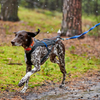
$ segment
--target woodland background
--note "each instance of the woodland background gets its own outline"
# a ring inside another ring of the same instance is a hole
[[[41,30],[40,34],[35,37],[38,39],[50,38],[56,36],[57,36],[57,32],[59,29],[63,30],[64,26],[63,22],[65,22],[65,32],[64,32],[62,37],[64,38],[79,34],[88,30],[95,25],[95,24],[100,23],[100,0],[0,0],[0,98],[4,97],[8,98],[9,96],[8,94],[12,92],[16,93],[22,89],[18,87],[18,84],[21,79],[25,74],[26,70],[24,58],[24,49],[21,47],[12,47],[10,42],[15,36],[13,32],[21,30],[23,30],[35,32],[38,28]],[[90,93],[87,89],[85,82],[89,81],[87,82],[93,81],[93,83],[99,81],[100,81],[99,77],[100,75],[100,26],[98,26],[87,34],[81,39],[77,39],[62,41],[64,43],[66,51],[65,59],[67,75],[66,80],[66,86],[72,85],[71,83],[73,79],[77,84],[76,79],[80,82],[82,91],[84,91],[83,87],[85,87],[88,92],[85,94]],[[45,64],[41,66],[41,71],[35,74],[30,78],[29,85],[28,93],[33,91],[40,92],[46,91],[50,84],[53,86],[52,83],[55,84],[59,84],[61,83],[62,75],[57,64],[53,64],[48,60]],[[79,13],[73,13],[76,14],[72,17],[73,12],[77,9],[78,9]],[[67,32],[69,29],[72,34],[68,35]],[[82,78],[84,82],[81,84]],[[95,81],[94,76],[96,76],[96,81]],[[93,94],[90,95],[92,96],[88,95],[92,98]],[[76,30],[74,34],[73,29]],[[90,77],[92,77],[92,80],[90,80]],[[89,86],[92,87],[90,83]],[[80,28],[80,32],[79,30],[78,28]],[[18,96],[17,94],[14,95]],[[97,91],[94,92],[97,93]],[[66,2],[68,3],[63,3]]]

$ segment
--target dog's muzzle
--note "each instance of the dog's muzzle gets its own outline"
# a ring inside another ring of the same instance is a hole
[[[15,42],[13,41],[11,41],[12,46],[15,46]]]

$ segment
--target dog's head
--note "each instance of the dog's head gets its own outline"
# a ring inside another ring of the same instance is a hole
[[[32,37],[34,37],[40,32],[39,28],[38,31],[33,33],[34,32],[21,31],[15,32],[14,31],[15,37],[11,42],[13,47],[14,46],[24,46],[22,47],[29,46],[30,45],[32,41]]]

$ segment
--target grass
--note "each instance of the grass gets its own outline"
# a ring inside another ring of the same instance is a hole
[[[84,14],[82,17],[83,21],[84,19],[90,21],[91,22],[95,22],[99,23],[100,17],[100,16],[97,16],[97,17],[93,15],[88,15]]]
[[[7,46],[5,43],[5,46],[0,46],[0,85],[0,90],[5,90],[9,88],[10,91],[14,91],[15,88],[19,89],[19,87],[17,86],[22,77],[25,75],[26,67],[24,60],[24,55],[23,48],[21,47],[17,47]],[[25,22],[24,23],[20,23],[20,28],[16,23],[16,27],[20,30],[21,30],[21,26],[25,26],[24,28],[28,28],[26,26],[30,26],[31,28],[36,30],[36,29],[40,28],[42,33],[46,32],[49,33],[53,32],[57,32],[60,27],[61,27],[62,15],[61,13],[56,12],[52,12],[45,10],[38,9],[34,10],[30,10],[20,7],[19,8],[18,15],[21,21]],[[85,56],[87,55],[83,53],[84,57],[81,57],[77,55],[73,54],[70,53],[71,50],[75,50],[76,49],[75,46],[71,46],[68,51],[66,51],[65,61],[66,65],[66,70],[68,74],[71,77],[67,77],[66,80],[69,80],[67,79],[78,77],[82,74],[88,71],[89,70],[99,69],[100,63],[100,59],[92,58],[93,59],[89,59]],[[48,59],[47,62],[43,65],[41,67],[41,71],[36,73],[31,76],[29,83],[29,87],[32,87],[39,86],[46,80],[57,82],[61,81],[62,77],[62,73],[61,73],[58,65],[56,64],[51,63]],[[6,28],[6,33],[9,34],[15,30],[15,28],[9,28],[11,27],[7,24],[8,25],[4,25],[5,30]],[[87,17],[87,18],[83,16],[83,20],[86,20],[86,25],[89,22],[95,23],[97,21],[92,18]],[[83,30],[88,30],[90,26],[88,28],[85,26],[84,25]],[[95,29],[94,32],[96,32]],[[14,23],[9,23],[12,24]],[[30,27],[29,30],[30,32]],[[12,26],[14,26],[13,24]],[[22,28],[23,31],[23,27]]]
[[[59,29],[60,27],[61,29],[62,17],[62,13],[61,13],[54,11],[52,12],[47,10],[35,9],[33,10],[29,9],[31,10],[21,7],[19,7],[18,15],[21,21],[27,22],[27,24],[28,25],[34,28],[35,30],[39,28],[41,29],[41,32],[50,33],[54,33],[58,31]],[[88,16],[84,14],[82,17],[83,25],[82,29],[83,31],[83,32],[88,30],[88,29],[92,27],[97,23],[99,23],[100,17],[100,16],[96,16],[98,17],[91,15],[92,16]],[[97,28],[95,29],[91,32],[87,33],[90,35],[98,36],[99,33],[100,35],[100,33],[97,29]],[[23,23],[22,23],[23,26],[27,25]]]
[[[41,29],[41,33],[55,33],[61,28],[62,18],[62,13],[61,13],[54,11],[53,12],[46,10],[36,9],[32,10],[34,9],[27,9],[23,7],[19,7],[18,14],[18,16],[20,20],[20,22],[11,23],[7,22],[8,23],[3,22],[2,27],[4,27],[6,34],[10,34],[15,31],[24,30],[31,31],[35,31],[39,28]],[[96,23],[99,23],[100,17],[100,16],[96,17],[92,15],[90,16],[86,16],[85,13],[82,17],[82,30],[83,32],[89,30],[89,28],[93,27]],[[100,36],[100,33],[99,28],[100,27],[96,28],[92,31],[87,34],[89,35],[96,36]],[[20,28],[19,26],[20,24]]]
[[[98,23],[100,23],[99,19],[100,21],[100,16],[88,15],[84,14],[82,17],[82,22],[83,20],[82,24],[83,22],[82,28],[83,32],[88,30],[92,27]],[[88,34],[89,36],[93,36],[97,37],[100,36],[100,32],[99,29],[100,31],[100,26],[96,27],[95,30],[94,28],[92,32],[91,30]]]
[[[18,47],[0,46],[0,60],[1,58],[0,65],[0,87],[2,91],[7,89],[9,85],[10,92],[11,91],[13,91],[16,87],[18,90],[18,86],[17,86],[22,77],[25,75],[26,66],[24,60],[24,54],[23,49],[22,47]],[[70,52],[68,51],[66,51],[65,61],[66,63],[66,69],[67,73],[71,75],[71,78],[79,77],[79,75],[88,71],[88,70],[92,70],[100,68],[97,66],[100,65],[99,60],[95,59],[90,59],[84,58],[74,54],[70,54]],[[57,82],[61,81],[62,77],[62,73],[61,73],[58,65],[56,64],[51,63],[48,59],[45,64],[41,66],[41,71],[36,73],[31,76],[29,83],[29,87],[32,87],[39,86],[46,80]],[[66,80],[70,79],[69,78],[67,76]]]
[[[40,32],[45,32],[45,33],[49,32],[49,33],[53,32],[57,32],[59,28],[59,27],[61,24],[62,18],[62,14],[55,11],[53,12],[46,10],[37,9],[33,10],[29,10],[25,8],[19,7],[19,10],[18,15],[21,21],[23,21],[27,22],[29,26],[34,27],[36,29],[40,28],[42,31]],[[24,23],[23,25],[25,25]]]

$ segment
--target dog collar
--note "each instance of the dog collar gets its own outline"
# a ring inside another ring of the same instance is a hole
[[[27,51],[31,51],[32,48],[34,44],[34,40],[28,48],[24,48],[26,52]]]

